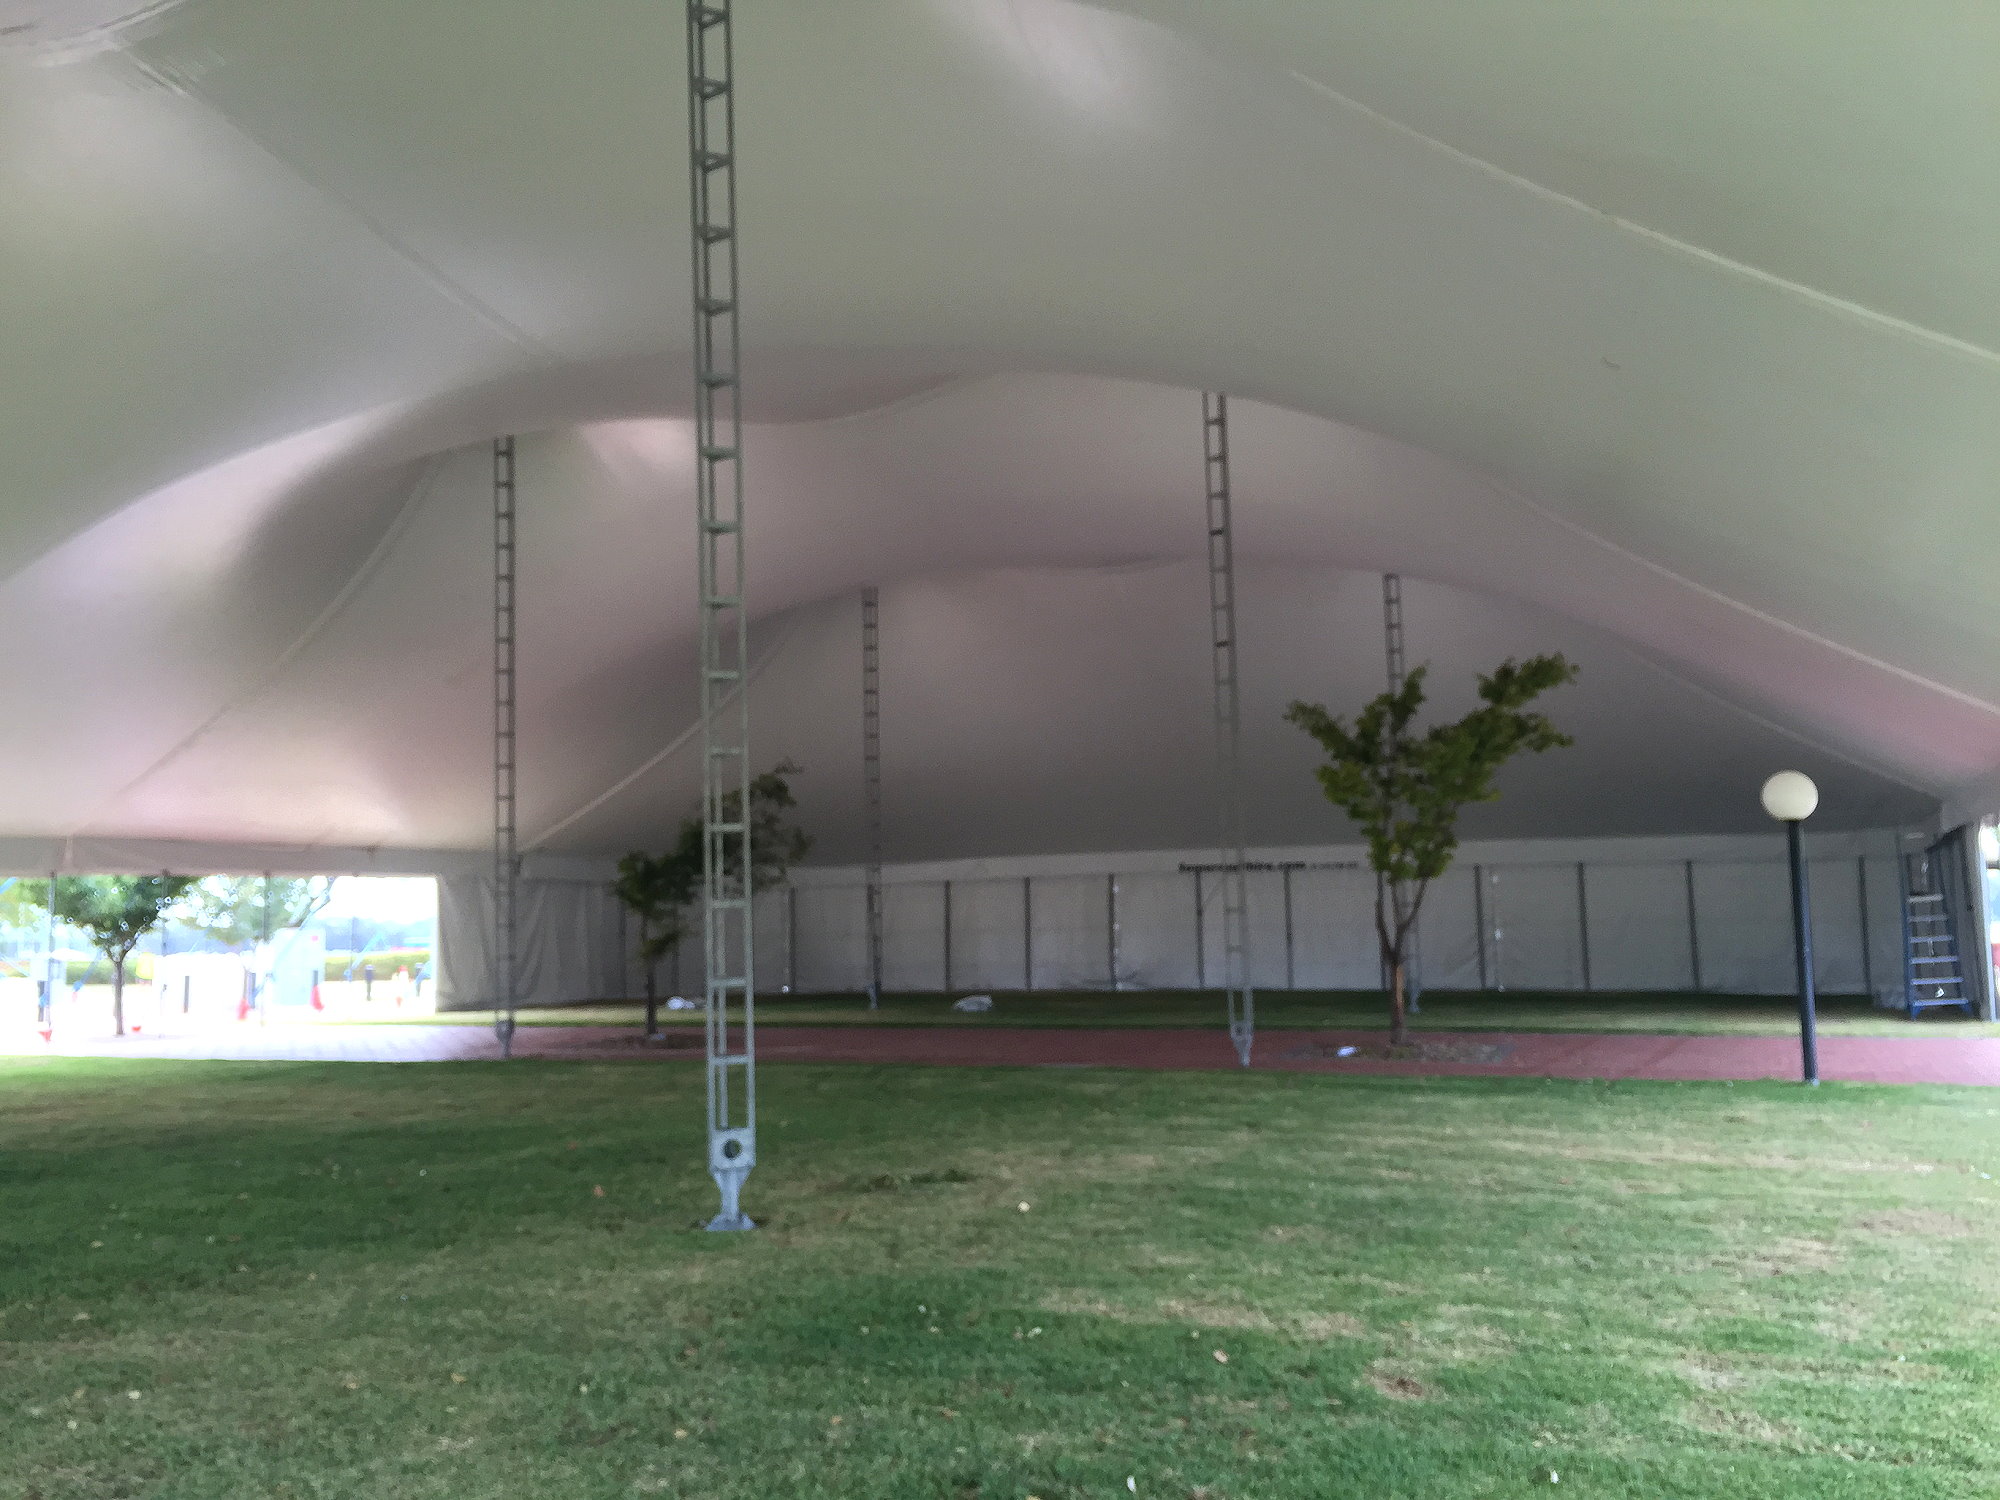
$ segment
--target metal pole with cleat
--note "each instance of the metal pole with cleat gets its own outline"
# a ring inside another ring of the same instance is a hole
[[[707,1119],[709,1170],[721,1193],[721,1209],[707,1227],[715,1232],[753,1229],[740,1204],[741,1190],[756,1162],[755,1021],[749,804],[748,622],[743,537],[742,420],[732,19],[730,0],[690,0],[686,7],[699,613]]]

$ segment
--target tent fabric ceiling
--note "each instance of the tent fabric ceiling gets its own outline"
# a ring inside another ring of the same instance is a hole
[[[2000,789],[2000,620],[1983,600],[2000,537],[2000,110],[2000,17],[1942,1],[1871,10],[1641,3],[1585,12],[1555,0],[1200,6],[1178,0],[861,0],[819,8],[773,1],[739,7],[754,562],[769,747],[826,743],[805,711],[768,698],[781,679],[844,725],[843,600],[869,582],[985,665],[933,678],[904,778],[929,788],[910,855],[983,854],[995,840],[1198,842],[1199,695],[1158,660],[1131,718],[1180,747],[1170,761],[1078,715],[1082,660],[1110,681],[1187,631],[1173,611],[1199,543],[1196,388],[1238,392],[1239,526],[1266,613],[1269,691],[1368,687],[1354,570],[1403,570],[1456,631],[1438,650],[1464,676],[1480,639],[1572,642],[1591,672],[1576,711],[1604,735],[1573,778],[1524,778],[1509,832],[1740,827],[1721,774],[1704,800],[1684,766],[1748,775],[1780,753],[1823,768],[1849,821],[1976,806]],[[124,15],[11,1],[0,54],[0,612],[13,638],[0,835],[465,850],[485,840],[483,439],[524,431],[524,734],[543,749],[547,848],[604,853],[677,816],[692,626],[679,27],[670,6],[196,1]],[[1676,755],[1615,732],[1672,701]],[[1030,795],[1055,805],[1046,824],[991,812]],[[1089,650],[1059,650],[1042,627],[1057,616]],[[827,828],[848,827],[851,800],[828,790]],[[1252,755],[1289,766],[1278,729]]]

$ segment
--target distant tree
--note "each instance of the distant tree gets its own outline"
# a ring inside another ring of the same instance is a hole
[[[656,854],[633,850],[620,861],[613,891],[639,922],[639,952],[645,974],[647,1035],[658,1035],[658,966],[680,944],[697,921],[695,910],[704,878],[702,820],[692,816],[682,821],[672,850]],[[783,884],[791,868],[811,847],[811,838],[791,823],[788,814],[797,804],[788,780],[802,769],[787,760],[751,780],[749,821],[750,887],[754,894]],[[726,887],[740,890],[744,881],[740,857],[734,855],[722,874]],[[741,799],[733,792],[724,798],[723,819],[733,821]]]
[[[1573,743],[1544,716],[1525,707],[1542,693],[1575,679],[1578,669],[1557,653],[1504,664],[1477,682],[1481,706],[1457,721],[1414,733],[1410,726],[1424,700],[1425,667],[1413,670],[1400,690],[1379,695],[1363,708],[1351,727],[1319,705],[1294,701],[1285,718],[1317,741],[1328,757],[1316,773],[1326,797],[1361,828],[1378,881],[1375,922],[1382,963],[1390,978],[1392,1044],[1406,1043],[1407,955],[1409,940],[1428,887],[1447,870],[1458,845],[1457,818],[1467,804],[1497,799],[1494,776],[1516,754],[1543,752]]]
[[[47,912],[49,883],[46,878],[23,877],[0,881],[0,926],[19,928],[37,925],[44,920]]]
[[[111,963],[113,972],[115,1030],[122,1036],[125,1030],[122,999],[128,959],[139,942],[161,922],[163,915],[197,883],[196,878],[163,874],[158,876],[97,876],[63,877],[56,882],[55,913],[59,919],[88,933],[95,945]]]
[[[229,947],[242,947],[288,928],[300,927],[331,899],[333,880],[327,877],[285,878],[210,876],[200,880],[184,904],[183,919]]]

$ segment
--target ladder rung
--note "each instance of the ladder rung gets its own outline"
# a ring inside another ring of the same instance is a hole
[[[744,831],[746,824],[740,822],[717,822],[709,825],[709,832],[720,833],[740,833]]]
[[[702,385],[712,389],[726,388],[737,384],[734,372],[719,371],[705,372],[701,377]]]
[[[696,235],[706,244],[716,244],[730,239],[734,233],[733,227],[705,223],[696,226]]]
[[[734,311],[735,303],[733,298],[704,297],[696,300],[697,309],[709,316],[718,316]]]
[[[705,100],[712,100],[728,92],[730,87],[728,81],[699,76],[692,78],[692,86],[699,97]]]
[[[722,1066],[747,1066],[751,1060],[748,1054],[725,1054],[711,1057],[709,1061],[711,1065]]]
[[[737,458],[739,450],[733,447],[717,446],[704,446],[699,450],[701,458],[713,462],[729,461]]]
[[[705,675],[710,682],[732,682],[740,680],[741,673],[737,671],[728,669],[711,669]]]
[[[705,28],[720,24],[728,19],[728,12],[721,8],[704,4],[697,4],[691,8],[694,17],[700,26]]]
[[[731,165],[733,157],[728,153],[705,149],[696,151],[695,156],[696,161],[704,170],[714,171]]]
[[[740,608],[742,604],[742,596],[734,596],[712,595],[704,598],[703,602],[704,606],[710,609],[733,609]]]

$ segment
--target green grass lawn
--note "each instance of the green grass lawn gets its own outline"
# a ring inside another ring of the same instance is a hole
[[[1696,1034],[1792,1034],[1798,1026],[1795,1001],[1765,996],[1622,993],[1433,991],[1426,995],[1413,1024],[1417,1029]],[[763,995],[758,1000],[760,1017],[768,1024],[861,1025],[1223,1027],[1222,999],[1214,992],[1126,992],[996,992],[995,1010],[984,1014],[955,1013],[951,996],[892,994],[872,1013],[861,995]],[[1256,996],[1260,1026],[1322,1028],[1387,1028],[1388,1022],[1383,996],[1372,992],[1269,991]],[[1917,1023],[1874,1007],[1865,996],[1831,996],[1820,1001],[1820,1027],[1827,1034],[2000,1036],[2000,1026],[1930,1013]],[[521,1024],[640,1024],[644,1006],[624,1002],[521,1011]],[[417,1016],[386,1013],[381,1020],[491,1025],[490,1011]],[[699,1026],[699,1013],[661,1011],[662,1023]]]
[[[714,1192],[697,1168],[700,1070],[668,1064],[243,1065],[47,1060],[0,1063],[0,1496],[10,1500],[566,1497],[1326,1500],[1532,1495],[1867,1500],[2000,1495],[2000,1301],[1993,1290],[2000,1176],[2000,1091],[1914,1089],[789,1066],[765,1069],[763,1155],[746,1202],[767,1227],[742,1237],[698,1233]]]

